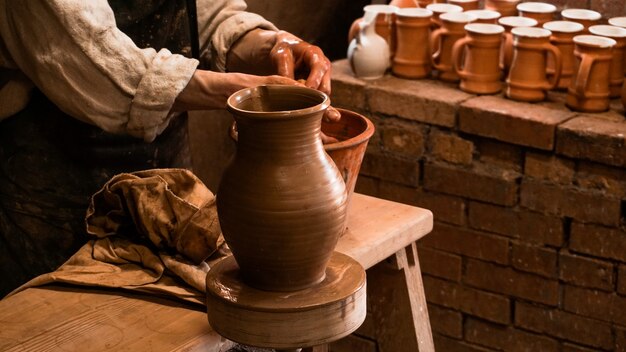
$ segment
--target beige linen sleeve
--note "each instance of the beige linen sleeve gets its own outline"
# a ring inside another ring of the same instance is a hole
[[[248,32],[256,28],[278,31],[273,24],[257,14],[245,12],[246,6],[245,0],[197,0],[198,30],[200,44],[201,60],[210,64],[212,69],[217,71],[226,72],[226,56],[232,45],[240,38]]]
[[[172,116],[170,110],[177,96],[184,88],[196,69],[199,61],[171,53],[167,50],[139,49],[132,40],[117,28],[113,13],[106,0],[34,0],[22,1],[0,0],[0,34],[11,59],[38,88],[65,112],[79,119],[113,133],[125,133],[151,141],[164,130]]]

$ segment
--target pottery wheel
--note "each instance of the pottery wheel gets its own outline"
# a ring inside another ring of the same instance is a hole
[[[212,267],[207,276],[207,310],[209,323],[214,330],[224,337],[238,343],[258,347],[280,349],[292,349],[315,346],[335,341],[353,332],[363,323],[366,313],[366,289],[365,272],[362,266],[349,256],[334,251],[326,271],[326,277],[324,281],[310,288],[288,292],[266,291],[250,287],[241,281],[237,264],[233,256],[226,257]]]

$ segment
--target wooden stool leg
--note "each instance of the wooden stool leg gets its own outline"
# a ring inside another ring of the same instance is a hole
[[[380,352],[416,351],[423,352],[434,352],[434,345],[430,325],[415,242],[404,249],[399,251],[386,262],[382,262],[367,271],[368,279],[368,307],[374,319],[376,336]]]

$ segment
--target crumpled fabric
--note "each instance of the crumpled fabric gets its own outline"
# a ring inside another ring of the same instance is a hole
[[[55,282],[113,288],[121,288],[165,295],[200,304],[205,304],[205,279],[211,264],[230,253],[220,232],[214,194],[190,171],[183,169],[155,169],[116,175],[104,185],[102,189],[92,196],[85,220],[88,233],[95,236],[56,271],[39,276],[14,291],[10,295],[27,288]]]

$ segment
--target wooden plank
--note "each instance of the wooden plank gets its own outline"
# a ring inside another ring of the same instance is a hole
[[[433,215],[429,210],[359,194],[354,193],[348,217],[348,230],[339,241],[336,250],[350,256],[355,259],[367,269],[393,255],[399,250],[416,241],[430,232],[433,226]]]

